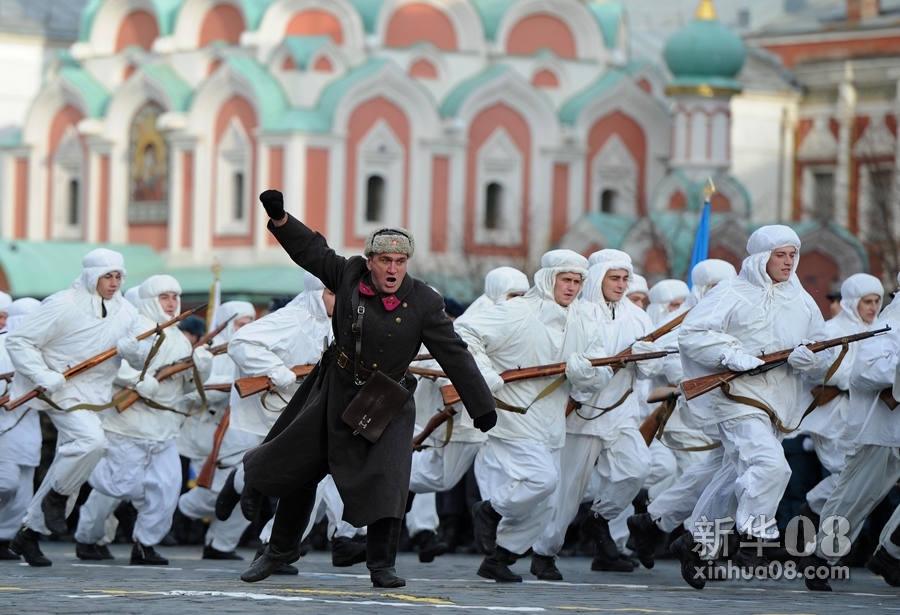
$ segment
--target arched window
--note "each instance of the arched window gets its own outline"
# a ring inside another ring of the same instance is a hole
[[[68,193],[67,221],[70,226],[77,226],[80,222],[80,182],[74,178],[69,180]]]
[[[501,228],[502,224],[503,187],[499,183],[491,182],[486,187],[484,218],[484,227],[487,229],[497,229]]]
[[[383,177],[379,175],[372,175],[367,178],[366,219],[367,222],[380,222],[382,218],[384,202],[385,182]]]
[[[605,213],[615,213],[617,196],[616,192],[613,190],[607,189],[602,191],[600,198],[600,212]]]

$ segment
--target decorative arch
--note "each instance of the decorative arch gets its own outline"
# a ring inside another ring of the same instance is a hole
[[[176,49],[192,49],[205,47],[215,41],[222,41],[234,45],[239,43],[241,34],[247,27],[243,6],[238,0],[186,0],[177,14],[173,35],[174,42]]]
[[[384,47],[408,47],[417,43],[426,42],[443,51],[458,51],[481,52],[484,48],[482,20],[472,3],[467,0],[385,0],[379,10],[375,26],[375,30],[379,39]]]
[[[88,41],[89,53],[96,56],[112,55],[134,44],[150,51],[154,41],[160,34],[162,29],[160,25],[158,12],[153,0],[106,0],[98,11],[91,25]]]
[[[250,195],[256,194],[256,162],[258,149],[255,134],[259,122],[256,108],[249,100],[241,95],[233,95],[221,105],[215,117],[212,159],[212,213],[214,234],[212,242],[214,247],[252,246],[255,216],[251,214]],[[235,210],[237,200],[244,200],[246,206],[239,216]],[[240,185],[234,180],[241,176]]]
[[[541,68],[535,72],[530,82],[536,87],[552,89],[556,89],[560,87],[560,82],[555,72],[552,71],[546,68]]]
[[[644,216],[647,212],[645,186],[646,167],[648,150],[646,134],[641,126],[631,117],[621,111],[617,111],[596,121],[588,131],[586,167],[592,171],[587,178],[586,194],[588,199],[594,199],[598,195],[605,185],[602,172],[595,173],[598,158],[602,159],[607,143],[612,140],[617,146],[613,155],[618,162],[613,162],[607,175],[611,176],[608,180],[613,181],[614,174],[627,167],[636,184],[627,191],[631,194],[632,211],[627,212],[631,215]],[[586,204],[586,211],[593,210],[589,200]]]
[[[261,47],[261,57],[267,57],[271,48],[281,42],[285,36],[296,35],[328,35],[347,52],[352,61],[363,57],[365,37],[364,25],[359,13],[349,0],[276,0],[266,9],[255,36]]]
[[[416,77],[424,79],[439,79],[439,73],[437,67],[429,60],[425,58],[418,58],[411,63],[409,69],[409,75],[412,77]]]
[[[608,52],[596,20],[583,3],[564,0],[523,0],[512,5],[504,14],[496,34],[496,40],[500,47],[513,55],[533,55],[541,48],[552,49],[558,56],[569,59],[604,61]]]
[[[641,159],[636,156],[640,153],[640,143],[626,143],[622,138],[630,135],[626,129],[623,133],[614,132],[597,145],[598,149],[589,159],[589,195],[590,203],[587,211],[596,211],[634,217],[638,216],[638,188],[641,183]],[[593,131],[589,137],[589,147],[593,150],[597,136]],[[603,205],[609,205],[610,211],[603,210]],[[612,199],[607,198],[610,194],[615,195]],[[615,201],[609,203],[603,201]]]
[[[83,137],[77,131],[77,124],[84,119],[83,112],[74,106],[66,105],[57,111],[50,123],[47,138],[46,216],[45,235],[48,239],[82,239],[85,226],[86,208],[83,197],[86,193],[87,165],[88,156]],[[70,200],[73,196],[77,199],[78,215],[72,224],[69,219]],[[71,193],[74,184],[75,195]]]
[[[428,42],[443,51],[456,51],[458,46],[456,33],[453,24],[442,10],[421,2],[416,2],[400,6],[391,17],[384,36],[384,43],[386,47],[406,48],[420,42]]]
[[[349,116],[347,126],[346,167],[346,190],[344,225],[344,245],[362,248],[364,237],[376,227],[394,224],[407,226],[411,133],[411,122],[403,108],[380,95],[357,106]],[[369,221],[366,216],[366,191],[370,177],[381,177],[384,193],[384,206],[381,218]]]

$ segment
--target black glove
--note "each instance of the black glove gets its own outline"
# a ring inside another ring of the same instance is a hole
[[[487,432],[495,426],[497,422],[497,414],[495,410],[492,410],[491,412],[473,419],[474,426],[483,432]]]
[[[269,217],[274,220],[281,220],[285,215],[283,194],[277,190],[270,189],[265,191],[260,194],[259,198],[265,209]]]

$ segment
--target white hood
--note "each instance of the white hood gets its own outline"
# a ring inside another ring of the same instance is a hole
[[[724,260],[714,259],[707,259],[696,264],[691,272],[691,280],[692,284],[690,295],[682,306],[686,309],[692,307],[709,292],[710,289],[723,280],[728,278],[735,277],[737,273],[733,265]]]
[[[466,309],[465,314],[475,314],[490,307],[506,300],[506,296],[510,293],[517,292],[526,293],[529,289],[529,281],[525,274],[514,268],[505,266],[496,268],[485,274],[484,293],[480,296]]]
[[[30,297],[24,297],[11,302],[7,310],[8,317],[6,326],[6,330],[10,332],[14,331],[17,326],[21,323],[28,314],[36,309],[42,303],[38,300]]]
[[[880,280],[872,275],[861,273],[850,275],[841,285],[841,311],[854,322],[867,327],[858,313],[858,304],[862,297],[872,294],[876,294],[880,297],[876,318],[881,310],[883,301],[884,289]]]
[[[323,295],[325,288],[324,284],[319,279],[309,272],[304,272],[304,291],[299,294],[287,305],[300,307],[317,319],[328,319],[327,312],[323,299]]]
[[[649,287],[646,278],[640,274],[632,273],[629,277],[629,283],[625,294],[627,296],[637,292],[641,292],[645,294],[649,294]]]
[[[612,313],[622,308],[627,300],[626,294],[621,301],[609,303],[605,299],[602,292],[602,283],[608,271],[622,269],[626,270],[630,281],[633,271],[631,258],[627,253],[612,249],[605,249],[592,254],[589,261],[591,263],[582,293],[582,299],[597,304],[610,320],[613,320]]]
[[[647,312],[655,327],[668,320],[670,311],[669,307],[672,302],[678,300],[684,300],[690,295],[690,290],[685,282],[677,279],[666,279],[656,283],[650,290],[648,294],[650,302],[647,308]]]
[[[215,322],[220,323],[224,322],[230,318],[231,320],[230,324],[218,334],[213,342],[212,346],[230,342],[235,333],[234,322],[241,318],[248,317],[255,320],[256,316],[256,311],[254,307],[251,303],[243,301],[228,301],[220,305],[215,314]]]
[[[167,275],[156,275],[150,277],[138,287],[140,301],[139,310],[140,314],[159,324],[167,322],[173,318],[164,312],[158,300],[159,295],[169,292],[174,292],[179,297],[175,313],[176,316],[181,313],[181,306],[180,297],[182,290],[179,283],[174,277]]]

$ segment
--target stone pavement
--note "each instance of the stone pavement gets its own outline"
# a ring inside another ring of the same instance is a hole
[[[513,567],[527,579],[523,584],[501,585],[478,578],[475,572],[482,558],[472,555],[447,555],[430,564],[420,564],[415,554],[400,554],[397,571],[407,579],[407,587],[396,590],[373,590],[365,567],[333,568],[328,553],[314,552],[299,560],[300,576],[271,578],[256,584],[244,584],[238,577],[247,562],[201,560],[199,547],[162,547],[157,550],[171,560],[168,567],[129,567],[130,545],[111,545],[117,560],[92,565],[75,558],[73,543],[44,542],[41,547],[54,564],[50,568],[32,568],[23,563],[0,561],[0,614],[40,614],[191,615],[197,613],[267,613],[318,614],[361,613],[426,615],[442,613],[593,613],[731,614],[830,613],[840,614],[896,612],[900,607],[900,588],[893,588],[863,568],[850,569],[850,580],[833,581],[834,594],[808,593],[802,580],[739,580],[709,583],[703,591],[692,590],[682,580],[675,560],[659,561],[653,570],[640,569],[630,574],[590,572],[590,559],[575,557],[561,559],[558,564],[566,579],[560,583],[537,582],[528,573],[529,560],[522,560]],[[239,551],[249,561],[253,551]]]

